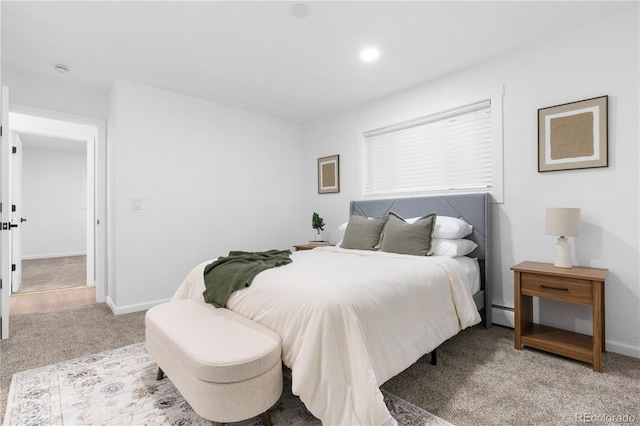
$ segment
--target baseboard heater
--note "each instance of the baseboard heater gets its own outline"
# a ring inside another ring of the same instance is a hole
[[[515,321],[514,308],[496,305],[492,305],[492,323],[495,324],[513,328],[515,327]]]

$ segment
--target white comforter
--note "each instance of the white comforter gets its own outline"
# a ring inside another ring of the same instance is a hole
[[[284,362],[292,371],[292,390],[324,425],[387,425],[395,423],[385,405],[379,386],[462,329],[478,323],[480,318],[472,297],[464,284],[466,277],[460,265],[453,259],[442,257],[424,257],[326,247],[292,253],[292,264],[261,272],[250,287],[233,293],[228,302],[228,308],[275,331],[281,336]],[[189,298],[203,302],[205,262],[192,270],[175,294],[174,299]]]

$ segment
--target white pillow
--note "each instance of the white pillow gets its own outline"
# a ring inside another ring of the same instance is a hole
[[[346,222],[344,223],[338,227],[338,231],[344,236],[348,223],[349,222]],[[338,243],[336,245],[337,247],[341,247],[342,241],[342,239],[340,239]]]
[[[450,239],[432,238],[432,251],[435,256],[459,257],[469,255],[478,245],[473,241],[466,239]]]
[[[463,238],[472,233],[473,227],[462,219],[446,216],[437,216],[436,221],[433,238],[437,238],[458,239]],[[414,223],[419,217],[406,219],[406,223]]]
[[[472,225],[469,224],[463,220],[457,218],[445,216],[437,216],[433,237],[436,238],[459,239],[463,238],[472,233],[473,229]]]

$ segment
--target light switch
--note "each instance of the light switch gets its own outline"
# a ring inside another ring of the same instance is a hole
[[[132,210],[140,210],[142,209],[141,200],[142,199],[136,198],[132,198]]]

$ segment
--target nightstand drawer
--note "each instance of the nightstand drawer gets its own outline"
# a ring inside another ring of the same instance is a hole
[[[545,298],[582,304],[591,305],[593,297],[591,281],[565,277],[561,277],[532,273],[521,273],[521,290],[523,295],[543,297]]]

